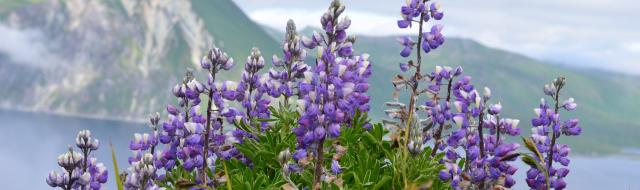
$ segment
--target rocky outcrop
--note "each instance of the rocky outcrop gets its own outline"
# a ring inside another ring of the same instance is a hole
[[[165,90],[180,80],[180,72],[186,67],[196,67],[199,59],[213,41],[212,35],[204,29],[202,20],[192,9],[190,1],[159,0],[150,1],[122,0],[96,1],[92,0],[52,0],[45,2],[23,6],[9,13],[0,24],[7,29],[25,36],[26,40],[17,43],[26,43],[24,49],[12,49],[17,51],[32,52],[32,47],[41,47],[31,59],[16,59],[13,54],[0,53],[0,75],[0,80],[7,85],[0,86],[4,96],[0,101],[0,106],[4,108],[89,116],[103,116],[124,119],[145,118],[146,114],[163,109],[161,103],[168,102],[170,94]],[[178,62],[170,60],[182,60]]]

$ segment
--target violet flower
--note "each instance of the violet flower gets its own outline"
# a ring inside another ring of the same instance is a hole
[[[554,104],[550,105],[542,98],[539,108],[534,109],[536,117],[532,119],[532,133],[531,138],[539,151],[543,156],[544,160],[536,160],[542,164],[548,175],[548,185],[545,174],[537,168],[532,167],[527,172],[526,183],[533,189],[564,189],[567,185],[564,179],[569,172],[568,166],[570,162],[568,156],[570,149],[568,145],[562,144],[557,144],[557,140],[563,135],[568,136],[576,136],[581,134],[582,129],[578,125],[579,119],[570,119],[563,122],[560,116],[560,108],[570,111],[576,110],[577,105],[572,97],[560,103],[560,93],[565,84],[565,77],[558,77],[550,84],[545,85],[544,89],[544,93],[552,98]],[[553,166],[553,162],[558,162],[561,166]]]
[[[123,185],[125,189],[131,190],[154,189],[158,189],[157,185],[154,184],[154,180],[157,178],[156,169],[154,165],[154,156],[150,153],[146,153],[141,159],[136,161],[132,162],[130,167],[128,168],[128,172],[125,176]]]
[[[297,82],[304,77],[304,73],[309,69],[307,64],[303,63],[306,57],[307,51],[302,48],[303,42],[297,33],[295,23],[290,19],[287,23],[285,38],[282,45],[283,55],[283,59],[273,54],[273,64],[275,68],[280,68],[280,70],[271,69],[269,72],[271,87],[279,93],[278,95],[271,93],[273,97],[277,97],[281,94],[284,98],[285,107],[289,105],[289,99],[295,94],[294,90],[297,86]],[[315,42],[308,42],[313,40],[302,38],[309,43],[317,43]],[[320,38],[318,33],[317,36]]]
[[[334,0],[328,10],[321,18],[321,22],[325,35],[315,32],[312,38],[303,38],[303,46],[312,49],[317,49],[318,55],[315,66],[304,73],[304,78],[298,85],[299,94],[298,101],[299,111],[301,115],[298,121],[299,126],[293,129],[298,141],[297,149],[314,152],[317,167],[314,176],[314,186],[319,185],[323,170],[322,165],[324,150],[323,143],[326,137],[335,138],[340,135],[340,127],[348,125],[357,112],[363,113],[369,111],[369,97],[366,93],[369,86],[367,80],[371,73],[371,66],[367,54],[355,55],[353,49],[354,37],[348,37],[346,31],[349,27],[351,22],[348,17],[340,17],[346,7],[340,1]]]
[[[264,60],[259,49],[257,48],[253,48],[250,55],[247,59],[240,83],[238,84],[237,95],[237,99],[241,104],[244,109],[244,118],[243,122],[254,127],[259,127],[264,130],[266,127],[267,122],[260,122],[259,125],[255,123],[255,119],[261,118],[265,119],[270,117],[269,105],[270,101],[263,96],[268,93],[276,97],[280,95],[279,88],[267,85],[267,83],[270,79],[268,74],[264,74],[260,76],[259,72],[265,65]]]
[[[405,36],[398,38],[398,42],[402,45],[402,49],[400,53],[401,57],[410,57],[415,46],[417,47],[415,60],[410,60],[399,64],[401,71],[405,72],[412,68],[416,69],[414,74],[407,76],[398,75],[392,81],[395,88],[393,95],[394,101],[386,104],[391,108],[385,111],[392,120],[385,120],[384,122],[387,127],[391,127],[403,135],[398,140],[403,143],[402,147],[406,148],[403,155],[406,156],[410,152],[415,156],[423,148],[425,143],[436,136],[436,145],[433,150],[431,155],[435,155],[435,151],[445,148],[437,146],[440,144],[440,133],[438,129],[428,130],[420,130],[419,127],[426,129],[438,128],[442,127],[446,120],[451,120],[452,115],[450,111],[451,107],[449,100],[444,103],[440,102],[436,99],[430,101],[425,105],[421,105],[416,101],[422,94],[433,95],[440,93],[440,86],[444,77],[446,80],[453,80],[454,74],[462,72],[449,68],[437,67],[438,70],[430,75],[426,75],[421,72],[422,53],[428,53],[432,49],[436,49],[444,43],[444,39],[441,25],[433,25],[430,31],[426,32],[423,31],[431,17],[436,18],[433,20],[438,20],[442,19],[443,14],[435,4],[428,7],[425,0],[410,0],[406,5],[402,6],[400,10],[402,17],[397,23],[399,28],[404,29],[414,27],[413,22],[418,23],[417,30],[418,37],[415,39],[409,36]],[[410,89],[409,103],[408,105],[398,102],[400,89]],[[427,111],[427,119],[420,119],[415,110]],[[428,80],[433,83],[425,88],[419,84],[422,82],[428,82]]]
[[[108,172],[104,164],[97,162],[97,158],[91,157],[92,152],[98,149],[99,145],[99,140],[91,138],[91,132],[87,130],[83,130],[78,133],[76,140],[76,146],[81,150],[80,152],[74,151],[72,147],[69,147],[69,151],[63,154],[58,157],[58,165],[64,170],[60,173],[55,171],[50,172],[46,180],[47,184],[52,187],[59,187],[66,190],[73,189],[86,189],[97,190],[102,189],[102,185],[107,182],[108,176]]]
[[[416,132],[409,141],[409,151],[415,156],[416,140],[422,140],[423,144],[434,138],[434,147],[430,155],[433,157],[439,151],[445,151],[445,156],[441,162],[445,164],[445,169],[440,172],[440,180],[449,181],[454,189],[481,189],[500,186],[509,188],[515,184],[512,176],[517,169],[511,162],[515,160],[516,150],[520,145],[513,143],[505,143],[503,134],[514,136],[519,135],[520,131],[517,127],[519,120],[504,118],[500,119],[502,108],[501,103],[491,105],[487,104],[491,96],[491,90],[485,87],[482,95],[477,91],[471,81],[471,77],[466,76],[456,80],[458,76],[462,75],[462,68],[455,68],[436,66],[435,70],[425,77],[431,80],[429,86],[424,90],[429,100],[418,109],[425,111],[428,118],[419,122],[423,128],[421,134]],[[460,168],[457,164],[462,157],[465,161],[464,167]],[[450,131],[449,126],[458,126]],[[482,131],[488,129],[488,134]],[[464,150],[461,154],[459,150]]]

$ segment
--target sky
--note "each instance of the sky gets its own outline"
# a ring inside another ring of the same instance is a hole
[[[449,37],[471,38],[488,46],[522,54],[538,59],[560,64],[592,68],[597,68],[640,76],[640,2],[636,0],[522,0],[439,0],[440,5],[446,17],[439,23],[444,25],[443,34]],[[257,23],[284,30],[287,19],[293,19],[300,29],[306,26],[320,26],[319,19],[329,4],[330,0],[234,0],[249,17]],[[352,20],[350,32],[363,35],[383,36],[405,34],[410,31],[396,28],[396,21],[401,18],[399,11],[405,0],[343,0],[347,7],[346,13]]]

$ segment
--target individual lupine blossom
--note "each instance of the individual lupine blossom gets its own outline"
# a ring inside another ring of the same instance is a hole
[[[124,189],[131,190],[155,190],[164,189],[157,186],[154,182],[155,179],[157,179],[156,169],[154,165],[154,156],[150,153],[145,153],[143,157],[140,159],[131,163],[131,166],[128,168],[128,172],[125,177],[123,187],[124,185]]]
[[[52,187],[59,187],[63,189],[89,189],[94,190],[103,189],[103,184],[108,180],[108,172],[104,164],[97,162],[97,158],[91,157],[92,152],[98,149],[99,145],[99,140],[91,138],[91,132],[87,130],[84,130],[79,132],[76,138],[76,145],[81,151],[79,152],[75,151],[70,146],[68,151],[58,157],[58,165],[64,170],[59,173],[55,171],[50,172],[46,180],[47,184]]]
[[[369,97],[366,93],[369,86],[367,80],[371,73],[371,67],[368,54],[354,55],[353,45],[355,37],[347,37],[346,31],[349,27],[351,22],[347,16],[339,19],[346,7],[339,1],[335,0],[321,19],[325,35],[315,32],[312,38],[303,38],[303,45],[308,48],[317,49],[318,55],[316,60],[317,65],[304,73],[304,78],[299,84],[299,109],[301,116],[298,121],[299,126],[293,129],[297,137],[298,149],[294,155],[296,161],[306,151],[310,148],[316,148],[317,152],[322,151],[322,143],[326,137],[335,138],[339,136],[341,126],[348,125],[357,112],[369,112]],[[322,154],[321,152],[314,155]],[[335,169],[340,167],[332,167]]]
[[[402,20],[398,20],[397,24],[399,28],[403,29],[413,27],[412,22],[418,22],[420,23],[419,27],[423,27],[423,24],[427,22],[432,18],[435,20],[442,20],[443,15],[437,3],[431,3],[427,8],[426,4],[429,0],[409,0],[407,5],[401,7],[401,14],[403,18]],[[420,28],[421,36],[421,47],[425,53],[429,53],[432,49],[436,49],[444,43],[444,38],[441,32],[442,30],[442,25],[437,24],[432,26],[430,30],[422,33],[422,28]],[[398,39],[399,43],[403,46],[403,48],[400,54],[403,57],[409,57],[416,43],[409,36],[403,36]],[[407,63],[400,63],[400,66],[403,71],[406,71],[408,67]],[[423,22],[420,22],[421,17]]]
[[[565,84],[565,78],[559,77],[550,84],[545,85],[544,89],[544,93],[552,98],[554,102],[554,105],[549,105],[546,100],[542,99],[538,108],[534,109],[536,117],[532,119],[532,139],[535,143],[539,151],[544,157],[544,161],[538,160],[549,173],[549,188],[547,186],[544,173],[535,168],[530,168],[527,172],[526,182],[531,189],[560,189],[564,189],[567,185],[564,179],[569,172],[568,166],[570,162],[568,156],[570,149],[568,145],[564,144],[557,144],[557,140],[563,135],[568,136],[576,136],[581,134],[582,129],[578,126],[579,120],[574,118],[562,122],[559,111],[562,109],[569,111],[575,110],[577,106],[572,97],[560,103],[560,93]],[[557,162],[562,165],[553,167],[553,162]]]
[[[272,61],[275,68],[281,68],[281,70],[270,69],[269,73],[272,91],[276,90],[284,96],[286,105],[289,105],[289,100],[294,94],[294,88],[297,87],[297,81],[304,77],[304,72],[308,70],[308,65],[304,63],[307,54],[306,50],[302,48],[301,40],[296,30],[296,26],[292,19],[287,22],[285,38],[282,45],[283,57],[279,58],[277,55],[273,55]],[[273,96],[275,94],[269,93]]]

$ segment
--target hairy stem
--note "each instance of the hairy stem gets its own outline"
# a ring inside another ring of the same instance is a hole
[[[547,168],[548,175],[551,176],[551,170],[553,158],[553,153],[556,142],[556,139],[557,135],[555,129],[553,129],[553,125],[555,125],[555,122],[554,124],[550,126],[552,131],[552,139],[549,151],[548,153]],[[559,110],[559,99],[561,86],[559,86],[558,88],[557,86],[555,97],[554,96],[555,104],[555,112],[553,113],[557,114]],[[548,189],[550,188],[549,186]]]
[[[83,156],[84,154],[83,163],[83,173],[87,171],[88,161],[88,157],[90,152],[91,151],[87,149],[89,148],[83,148]]]
[[[318,142],[318,144],[316,152],[316,158],[314,176],[314,181],[313,185],[314,189],[320,189],[321,187],[321,179],[323,167],[322,165],[324,160],[324,148],[323,144],[324,140],[320,140],[320,142]]]
[[[412,93],[410,97],[410,101],[408,110],[407,125],[405,129],[405,134],[403,151],[404,159],[403,175],[404,181],[404,187],[407,188],[408,186],[408,180],[406,175],[408,168],[406,165],[408,160],[409,155],[408,148],[409,139],[411,134],[411,128],[415,106],[415,102],[417,98],[418,94],[419,81],[421,80],[421,60],[422,62],[421,51],[422,35],[424,20],[425,13],[424,12],[420,14],[420,18],[418,30],[418,39],[416,51],[416,60],[417,64],[416,67],[416,71],[413,77],[414,83],[412,87]],[[427,1],[423,0],[423,3]]]
[[[213,87],[210,86],[209,89],[208,98],[207,109],[206,124],[204,136],[203,157],[204,163],[205,163],[203,167],[200,172],[201,174],[202,184],[207,184],[207,174],[208,165],[207,163],[209,147],[209,137],[211,129],[211,123],[212,107],[213,101],[212,103],[213,95]],[[211,81],[215,81],[215,75],[216,71],[214,66],[212,73],[212,76],[213,80]]]
[[[442,132],[444,129],[444,124],[440,124],[438,128],[434,137],[435,143],[431,153],[430,156],[433,158],[436,154],[440,144],[440,140],[441,138]],[[447,86],[447,91],[446,102],[450,102],[451,96],[451,91],[452,87],[453,77],[449,79]]]
[[[483,158],[484,156],[484,151],[485,147],[484,146],[483,129],[483,123],[484,111],[481,111],[479,115],[478,124],[479,143],[480,149],[480,157]],[[499,135],[499,130],[498,133]]]

